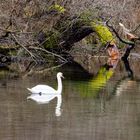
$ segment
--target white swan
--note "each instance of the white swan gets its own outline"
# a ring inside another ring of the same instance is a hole
[[[64,78],[62,73],[60,72],[57,73],[58,88],[57,90],[56,90],[51,87],[47,85],[38,85],[30,89],[31,88],[26,88],[32,93],[37,94],[42,95],[40,94],[61,94],[62,90],[62,79],[60,78]],[[50,96],[51,99],[51,95]]]
[[[43,95],[35,94],[32,94],[26,98],[29,99],[30,99],[38,103],[39,104],[44,104],[48,103],[53,99],[56,97],[57,97],[57,103],[55,111],[56,116],[61,116],[61,109],[62,99],[62,95],[60,94],[41,94]]]

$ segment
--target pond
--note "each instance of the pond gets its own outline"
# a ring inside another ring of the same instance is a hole
[[[139,140],[140,134],[140,92],[139,67],[139,60],[134,59],[129,61],[134,74],[133,78],[128,76],[122,63],[120,62],[114,71],[105,70],[103,65],[93,65],[94,69],[96,68],[96,71],[90,73],[75,64],[67,64],[60,68],[46,73],[33,73],[27,76],[19,76],[10,70],[1,70],[0,91],[0,125],[1,123],[0,136],[0,140],[76,140],[93,140],[91,139],[100,140]],[[65,79],[63,79],[63,91],[61,96],[55,98],[48,103],[43,103],[41,104],[26,98],[30,95],[27,89],[39,84],[47,84],[57,89],[56,73],[61,70],[64,75]]]

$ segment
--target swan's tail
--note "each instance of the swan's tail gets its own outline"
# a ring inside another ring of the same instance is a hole
[[[32,89],[28,88],[26,89],[29,90],[31,92],[32,92]],[[30,93],[30,94],[31,94],[32,93]]]

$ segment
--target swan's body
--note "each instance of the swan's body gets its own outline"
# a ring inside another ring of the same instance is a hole
[[[61,94],[62,90],[62,79],[60,78],[63,78],[63,75],[60,71],[57,75],[58,87],[58,89],[56,90],[51,87],[47,85],[38,85],[30,89],[31,88],[27,88],[30,92],[36,94],[41,94],[39,95],[44,94]]]
[[[45,92],[49,91],[49,93],[55,93],[57,91],[51,87],[47,85],[38,85],[34,87],[30,89],[31,88],[26,88],[32,93],[36,93],[34,94],[43,93],[47,93]]]

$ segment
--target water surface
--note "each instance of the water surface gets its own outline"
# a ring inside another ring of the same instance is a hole
[[[12,75],[10,71],[4,72],[2,77],[1,75],[0,92],[0,122],[1,126],[0,131],[0,139],[3,140],[75,140],[73,139],[82,140],[129,140],[139,140],[140,134],[140,82],[138,77],[130,78],[123,72],[126,70],[120,63],[119,69],[112,72],[107,71],[101,66],[97,67],[96,73],[89,74],[82,70],[78,67],[73,69],[71,65],[67,65],[62,68],[46,74],[35,74],[28,76],[24,77]],[[60,106],[60,113],[61,114],[57,115],[56,110],[57,102],[57,98],[53,99],[53,100],[46,104],[39,104],[31,100],[27,100],[28,92],[27,87],[32,87],[38,84],[47,84],[55,88],[57,87],[56,76],[57,71],[61,71],[59,70],[63,71],[65,78],[63,82],[62,102]],[[134,72],[135,72],[134,66],[133,68]],[[123,73],[119,72],[121,70]]]

